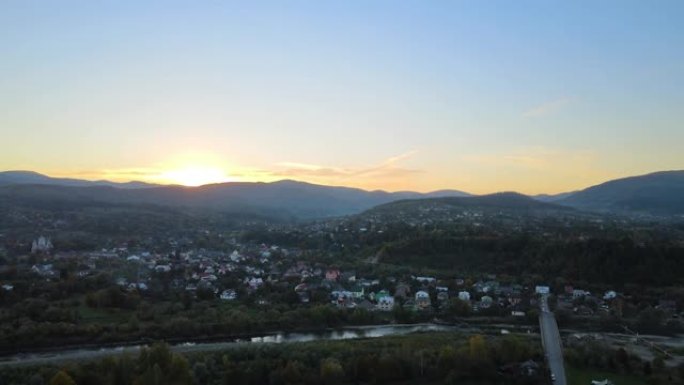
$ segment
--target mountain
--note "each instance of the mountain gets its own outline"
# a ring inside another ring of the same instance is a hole
[[[662,215],[684,215],[684,170],[659,172],[609,181],[580,191],[556,202],[560,204],[585,210],[626,213]]]
[[[574,192],[569,192],[554,194],[540,194],[532,196],[531,197],[539,201],[544,202],[557,202],[566,198],[572,195],[578,191],[572,191]]]
[[[368,191],[355,188],[327,186],[287,180],[269,183],[235,182],[213,184],[197,187],[169,186],[158,186],[150,185],[145,188],[124,188],[118,185],[108,185],[76,180],[51,179],[44,180],[40,174],[9,174],[15,178],[5,177],[5,183],[0,183],[0,197],[3,201],[18,204],[46,207],[52,205],[133,205],[140,204],[217,210],[240,213],[255,213],[263,215],[291,216],[301,218],[315,218],[354,214],[378,205],[401,199],[415,199],[431,195],[413,192],[402,192]],[[468,194],[455,190],[436,192],[440,196],[464,196]]]
[[[448,197],[404,200],[393,202],[378,206],[368,211],[367,213],[376,213],[400,211],[404,212],[404,214],[412,212],[424,212],[427,210],[444,210],[455,209],[459,210],[471,208],[525,212],[572,211],[572,208],[552,203],[543,202],[522,194],[511,192],[504,192],[487,195],[460,197]]]
[[[135,181],[122,183],[112,182],[104,180],[92,181],[68,178],[55,178],[31,171],[6,171],[0,173],[0,186],[16,184],[35,184],[48,185],[71,186],[108,186],[122,188],[143,188],[156,186],[153,184]]]

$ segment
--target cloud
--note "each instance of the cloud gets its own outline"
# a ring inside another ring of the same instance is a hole
[[[387,158],[377,164],[364,167],[336,167],[304,163],[292,162],[282,162],[277,164],[277,169],[270,171],[271,175],[280,177],[299,178],[325,178],[331,180],[337,180],[341,181],[349,179],[378,178],[398,178],[420,173],[425,172],[422,170],[409,168],[400,166],[400,163],[413,157],[417,153],[416,149],[408,152]]]
[[[524,112],[522,116],[526,118],[536,118],[550,115],[557,112],[568,105],[574,100],[566,97],[548,102],[542,104],[534,107]]]

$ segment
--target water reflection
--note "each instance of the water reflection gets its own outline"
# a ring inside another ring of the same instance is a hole
[[[466,329],[455,326],[451,326],[428,324],[419,324],[417,325],[388,325],[353,327],[306,333],[279,333],[229,341],[211,342],[189,342],[174,344],[172,350],[182,352],[205,351],[213,351],[236,347],[246,344],[304,342],[331,340],[345,340],[365,338],[375,338],[396,335],[404,335],[412,333],[443,331],[462,331]],[[105,347],[97,349],[77,349],[46,353],[24,354],[19,354],[9,357],[0,360],[0,366],[7,365],[23,365],[86,359],[115,355],[124,353],[137,354],[143,346],[138,344],[133,346],[123,346]]]
[[[375,338],[396,335],[402,335],[420,332],[449,331],[456,331],[458,327],[427,324],[420,325],[390,325],[372,326],[331,330],[321,332],[303,333],[280,333],[272,335],[260,336],[251,338],[248,342],[255,343],[274,343],[297,342],[306,342],[324,340],[341,340],[365,338]]]

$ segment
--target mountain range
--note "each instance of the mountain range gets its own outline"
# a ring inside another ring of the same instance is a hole
[[[327,186],[289,180],[268,183],[258,182],[232,182],[192,187],[169,185],[158,185],[141,182],[118,183],[106,181],[89,181],[77,179],[55,178],[29,171],[0,171],[0,199],[10,204],[39,205],[59,204],[63,205],[124,204],[128,205],[143,204],[265,214],[274,214],[299,218],[318,218],[354,214],[389,202],[449,198],[458,198],[458,204],[480,204],[521,207],[526,205],[532,207],[536,201],[588,211],[657,215],[684,215],[684,171],[667,171],[609,181],[580,191],[551,195],[524,196],[520,194],[494,194],[486,196],[475,196],[459,190],[443,190],[427,193],[404,191],[399,192],[371,191],[347,187]]]

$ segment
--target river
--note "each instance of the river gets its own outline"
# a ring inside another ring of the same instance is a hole
[[[345,340],[365,338],[376,338],[388,336],[397,336],[423,332],[469,332],[477,330],[469,327],[431,324],[402,324],[400,325],[379,325],[341,328],[316,332],[308,332],[302,333],[294,332],[288,333],[282,332],[267,334],[246,339],[239,339],[227,341],[206,342],[190,343],[192,342],[178,343],[170,346],[173,351],[186,353],[191,352],[223,350],[253,344],[287,343],[294,342],[306,342],[326,340]],[[129,346],[117,346],[92,349],[70,349],[48,352],[19,354],[4,357],[0,359],[0,366],[35,365],[87,360],[126,353],[136,355],[145,345],[133,345]]]

